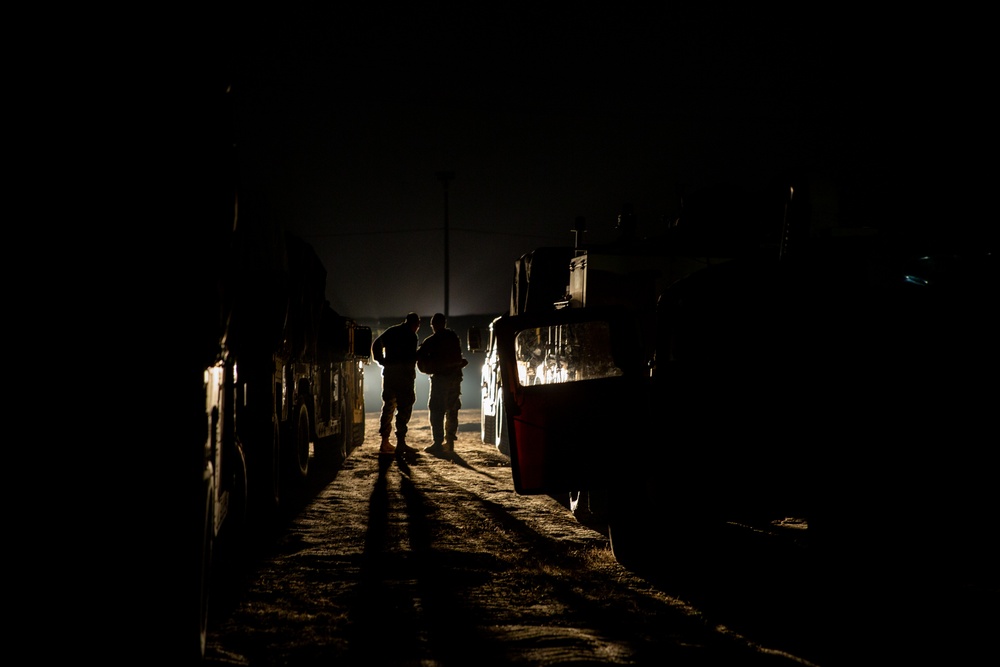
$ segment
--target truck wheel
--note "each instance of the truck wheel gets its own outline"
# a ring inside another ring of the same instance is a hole
[[[599,491],[574,491],[569,493],[569,509],[579,523],[605,535],[608,535],[608,527],[606,503],[603,499],[605,494]]]
[[[483,444],[495,444],[495,429],[496,419],[495,415],[486,415],[484,410],[481,419],[481,440]]]
[[[353,430],[348,415],[348,408],[345,404],[341,412],[341,433],[338,441],[339,445],[336,452],[336,461],[337,465],[342,464],[346,459],[351,449],[351,443],[353,439]]]
[[[338,433],[320,438],[315,441],[313,462],[324,468],[340,465],[346,458],[353,436],[346,407],[340,413],[339,421],[340,427]]]
[[[295,412],[296,418],[291,430],[289,446],[285,451],[288,457],[288,469],[294,479],[301,480],[308,476],[309,462],[310,423],[308,409],[304,402],[299,404]]]
[[[198,595],[199,613],[199,639],[196,647],[197,655],[192,650],[192,657],[197,657],[199,662],[204,657],[207,641],[207,632],[210,596],[212,579],[214,543],[214,500],[215,490],[214,479],[207,479],[203,487],[204,495],[204,510],[200,541],[200,559],[198,583],[199,587]],[[191,664],[197,664],[193,660]]]
[[[250,515],[250,508],[248,470],[245,452],[241,442],[237,441],[233,450],[230,468],[232,485],[229,491],[229,498],[226,517],[222,529],[227,535],[234,534],[237,539],[242,539],[247,529]]]
[[[711,564],[720,549],[722,521],[718,520],[712,510],[688,503],[652,506],[638,495],[625,492],[624,498],[609,496],[608,515],[608,536],[612,552],[616,560],[624,566],[638,573],[661,572],[666,568],[678,572],[700,572]]]
[[[495,423],[495,446],[503,455],[510,456],[509,435],[508,437],[506,420],[502,398],[497,404]]]
[[[237,445],[241,452],[245,452],[245,467],[247,478],[248,512],[251,516],[251,521],[266,523],[271,520],[282,503],[283,481],[283,468],[281,458],[282,439],[280,426],[276,418],[272,417],[271,421],[265,426],[259,426],[248,431],[245,440],[239,437]]]
[[[266,489],[268,502],[264,512],[270,518],[282,503],[283,486],[281,460],[281,446],[280,427],[276,416],[272,419],[271,432],[271,440],[268,482],[270,488]]]
[[[676,545],[684,543],[684,510],[672,505],[653,489],[649,489],[646,484],[638,480],[633,484],[619,482],[606,490],[604,496],[609,543],[615,559],[624,566],[635,571],[641,571],[655,563],[664,563],[672,559],[667,556],[667,550],[676,551]]]
[[[612,512],[608,519],[607,526],[609,541],[612,553],[618,563],[630,569],[642,569],[651,558],[654,547],[649,536],[650,527],[646,525],[639,516],[625,512]]]

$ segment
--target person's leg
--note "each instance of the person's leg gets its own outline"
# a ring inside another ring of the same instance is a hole
[[[415,398],[414,380],[412,378],[406,387],[400,387],[396,396],[396,430],[397,446],[402,445],[406,447],[405,439],[408,431],[408,423],[411,416]]]
[[[434,448],[440,448],[445,439],[445,411],[438,409],[431,409],[429,412],[429,419],[431,427]]]
[[[434,453],[439,452],[443,446],[445,431],[444,423],[445,415],[445,395],[441,380],[436,381],[432,377],[430,385],[430,391],[428,403],[429,419],[432,433],[433,445],[426,450]]]
[[[445,414],[445,428],[446,432],[445,439],[446,442],[452,444],[457,440],[458,420],[458,409],[450,409]]]
[[[392,432],[392,420],[397,407],[396,397],[389,383],[383,381],[382,406],[380,417],[379,432],[381,438],[380,453],[393,453],[395,449],[389,440]]]
[[[388,438],[392,432],[392,420],[395,413],[395,401],[390,399],[388,400],[383,400],[382,410],[381,412],[380,419],[379,434],[384,438]]]
[[[444,415],[445,442],[444,447],[446,451],[450,453],[454,451],[454,444],[457,439],[458,421],[458,412],[461,406],[460,396],[461,390],[461,382],[459,380],[452,383],[448,388],[448,393],[446,399],[446,409]]]

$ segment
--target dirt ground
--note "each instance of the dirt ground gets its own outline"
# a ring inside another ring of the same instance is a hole
[[[365,444],[354,451],[333,478],[296,517],[271,551],[254,564],[241,593],[212,615],[207,665],[395,665],[718,664],[741,665],[801,664],[799,658],[774,647],[763,646],[707,619],[684,601],[661,592],[614,561],[605,536],[579,524],[561,503],[547,496],[519,496],[513,491],[507,458],[479,440],[479,411],[463,411],[456,460],[449,461],[422,454],[411,464],[378,455],[377,413],[368,414]],[[426,410],[413,413],[409,443],[422,448],[431,444]]]
[[[514,491],[507,457],[479,441],[479,410],[463,410],[455,460],[444,460],[422,453],[412,464],[378,455],[377,413],[368,413],[365,442],[339,468],[316,478],[315,495],[291,516],[275,541],[245,564],[245,574],[214,602],[206,665],[258,667],[332,665],[802,665],[903,664],[909,657],[946,656],[951,664],[969,664],[970,657],[995,650],[996,590],[939,591],[916,584],[905,592],[811,579],[801,551],[789,540],[771,541],[755,533],[739,537],[699,573],[630,572],[615,561],[605,536],[577,522],[562,503],[548,496],[518,496]],[[419,449],[432,444],[426,410],[414,411],[408,441]]]

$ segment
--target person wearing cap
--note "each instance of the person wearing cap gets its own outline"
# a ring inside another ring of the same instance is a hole
[[[421,321],[417,313],[409,312],[403,321],[387,328],[372,343],[372,357],[382,368],[382,405],[379,430],[381,437],[380,454],[411,457],[420,451],[406,444],[406,435],[415,400],[416,354],[418,343],[417,334]],[[390,441],[395,416],[396,446],[392,445]]]
[[[459,336],[446,326],[447,320],[443,313],[435,313],[431,320],[432,333],[417,348],[417,369],[430,376],[430,389],[428,403],[429,419],[434,443],[423,451],[436,456],[449,457],[453,455],[458,426],[458,412],[461,407],[461,385],[463,377],[462,369],[468,364],[468,360],[463,358]]]

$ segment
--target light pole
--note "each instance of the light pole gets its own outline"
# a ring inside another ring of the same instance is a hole
[[[450,181],[454,179],[455,175],[454,171],[439,171],[436,175],[443,185],[444,193],[444,308],[443,313],[447,319],[449,315],[449,224],[448,185]]]

